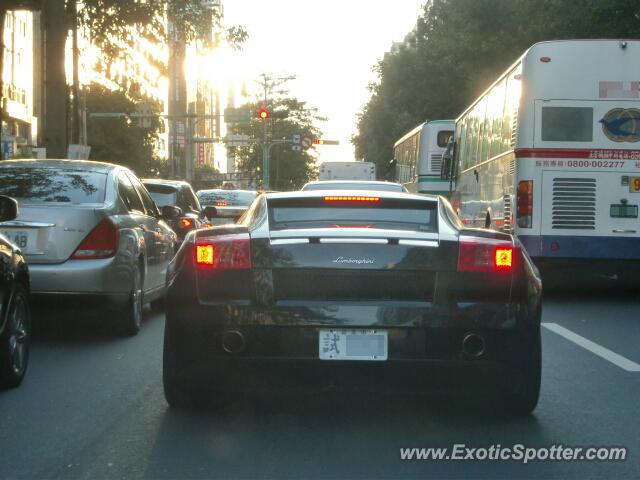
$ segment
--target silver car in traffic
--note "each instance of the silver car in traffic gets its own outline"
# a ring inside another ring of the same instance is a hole
[[[160,212],[139,179],[127,168],[107,163],[64,160],[17,160],[0,162],[0,194],[10,195],[20,203],[20,215],[13,221],[0,223],[0,231],[23,251],[30,265],[32,296],[67,300],[74,307],[84,303],[103,309],[115,320],[123,333],[134,335],[139,331],[143,303],[161,302],[164,295],[166,270],[177,245],[177,236],[164,221],[178,213],[170,207]]]

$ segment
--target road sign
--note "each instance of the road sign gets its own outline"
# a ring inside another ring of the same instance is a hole
[[[202,167],[203,166],[205,165],[205,147],[204,143],[198,143],[197,146],[197,160],[198,166]]]
[[[318,145],[339,145],[339,141],[337,140],[331,140],[319,139],[317,138],[313,140],[313,144]]]
[[[4,137],[1,142],[2,150],[4,159],[10,159],[13,157],[15,150],[15,137]]]
[[[312,141],[311,137],[305,136],[304,135],[301,139],[301,146],[303,149],[307,149],[311,147],[312,143]]]
[[[226,145],[230,147],[238,147],[247,146],[251,144],[251,140],[249,135],[235,134],[229,134],[225,139]]]
[[[292,137],[292,149],[293,151],[297,151],[301,150],[300,143],[301,145],[301,135],[299,134],[293,134]]]

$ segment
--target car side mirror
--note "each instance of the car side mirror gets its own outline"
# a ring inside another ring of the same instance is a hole
[[[217,210],[215,206],[206,206],[203,210],[204,216],[209,219],[214,219],[217,215]]]
[[[17,217],[19,213],[18,202],[14,199],[10,197],[6,196],[0,195],[0,222],[8,221],[13,220]]]
[[[182,216],[183,212],[182,209],[176,206],[166,205],[161,208],[161,215],[162,219],[167,220],[174,220]]]

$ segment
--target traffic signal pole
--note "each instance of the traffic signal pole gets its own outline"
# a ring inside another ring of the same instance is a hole
[[[268,140],[267,119],[263,119],[263,140],[262,151],[263,157],[262,162],[263,184],[263,189],[269,189],[269,154],[270,146],[268,146]],[[263,74],[264,105],[266,107],[268,104],[268,78],[266,74]]]

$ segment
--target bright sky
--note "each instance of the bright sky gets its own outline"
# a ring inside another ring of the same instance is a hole
[[[296,80],[287,83],[292,94],[318,108],[320,114],[329,120],[320,126],[324,132],[323,139],[340,140],[340,145],[319,147],[320,161],[345,160],[355,159],[350,139],[356,129],[356,115],[369,98],[367,85],[376,79],[371,69],[395,41],[401,41],[414,26],[425,0],[395,0],[387,2],[367,0],[328,0],[311,2],[303,0],[224,0],[225,24],[230,25],[243,24],[249,32],[249,38],[241,52],[237,55],[239,62],[231,62],[241,78],[246,78],[248,87],[262,72],[280,76],[296,75]]]

